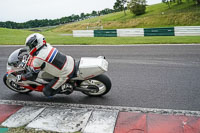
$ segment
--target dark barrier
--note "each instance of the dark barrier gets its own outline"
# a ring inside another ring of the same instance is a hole
[[[171,27],[167,28],[144,28],[144,36],[175,36],[174,29],[174,27]]]
[[[94,30],[94,37],[117,37],[117,30]]]

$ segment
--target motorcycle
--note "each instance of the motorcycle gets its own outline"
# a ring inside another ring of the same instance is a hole
[[[96,58],[92,57],[82,57],[79,61],[75,61],[75,65],[73,74],[68,82],[62,85],[59,89],[58,95],[59,94],[64,94],[68,95],[72,93],[74,91],[79,91],[89,96],[101,96],[107,94],[110,90],[112,85],[110,80],[108,76],[102,73],[104,73],[108,71],[108,63],[105,58],[106,57],[100,56]],[[4,76],[3,80],[5,85],[10,89],[16,92],[25,94],[34,91],[42,92],[44,87],[55,77],[46,72],[41,70],[38,75],[37,79],[33,81],[28,80],[24,81],[18,81],[17,78],[18,75],[24,74],[30,71],[31,71],[31,61],[32,57],[28,54],[27,50],[23,48],[20,48],[11,53],[11,54],[8,59],[7,66],[7,72]]]

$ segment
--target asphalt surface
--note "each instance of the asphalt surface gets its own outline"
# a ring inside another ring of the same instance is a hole
[[[71,103],[86,104],[99,105],[122,106],[137,107],[166,109],[187,110],[200,111],[200,45],[176,45],[170,46],[166,45],[162,46],[148,46],[144,45],[142,46],[71,46],[55,46],[62,52],[72,56],[76,59],[80,59],[80,57],[95,57],[101,55],[106,56],[109,63],[109,70],[106,74],[112,79],[112,89],[107,95],[97,98],[93,97],[89,97],[79,92],[76,92],[69,96],[63,95],[57,95],[50,99],[43,96],[43,94],[38,92],[33,92],[26,95],[16,93],[8,89],[3,83],[3,76],[6,72],[6,67],[7,59],[10,53],[20,47],[0,47],[0,94],[0,100],[16,100],[33,101],[54,102]]]

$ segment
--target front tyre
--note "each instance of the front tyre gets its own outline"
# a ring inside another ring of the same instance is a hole
[[[110,91],[112,85],[110,80],[109,77],[103,74],[101,75],[100,75],[91,79],[86,80],[81,82],[80,85],[80,87],[90,89],[96,89],[97,87],[97,91],[93,92],[82,92],[85,94],[89,96],[102,96],[106,94]]]
[[[15,83],[16,82],[11,81],[7,78],[7,74],[5,74],[3,78],[4,84],[10,89],[14,91],[19,93],[26,94],[32,91],[32,90],[27,89],[20,86]]]

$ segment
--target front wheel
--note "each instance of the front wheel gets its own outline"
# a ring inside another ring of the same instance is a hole
[[[7,74],[5,74],[3,78],[4,84],[10,89],[16,92],[26,94],[32,91],[32,90],[27,89],[20,86],[15,83],[16,82],[11,81],[7,78]]]
[[[81,88],[94,89],[98,88],[97,89],[97,91],[93,92],[82,92],[85,94],[89,96],[102,96],[106,94],[110,91],[112,85],[110,80],[109,77],[103,74],[101,75],[100,75],[91,79],[86,80],[81,82],[80,85]]]

